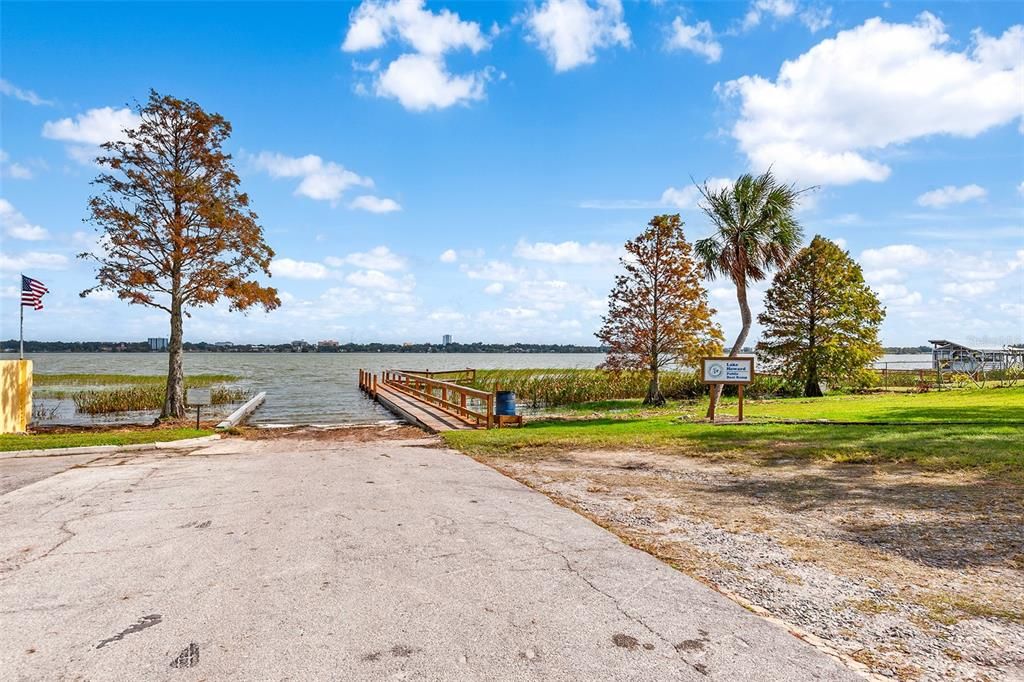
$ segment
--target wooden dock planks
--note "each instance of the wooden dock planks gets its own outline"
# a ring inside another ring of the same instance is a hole
[[[383,383],[378,383],[376,387],[376,398],[378,402],[397,415],[433,433],[444,431],[474,429],[474,426],[436,407],[405,394]]]

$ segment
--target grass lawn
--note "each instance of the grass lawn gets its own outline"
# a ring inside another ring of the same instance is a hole
[[[443,435],[449,445],[465,452],[528,457],[530,452],[575,449],[669,450],[691,455],[766,460],[785,458],[809,458],[852,463],[902,462],[933,470],[979,468],[1024,479],[1024,388],[958,390],[934,393],[845,395],[814,399],[781,399],[746,402],[745,411],[751,424],[710,424],[700,421],[707,403],[679,403],[660,409],[642,409],[637,401],[616,401],[577,406],[571,411],[576,417],[532,420],[521,429],[451,432]],[[825,420],[866,423],[852,425],[771,423],[783,420]],[[735,400],[726,400],[719,414],[735,414]],[[873,425],[870,422],[900,422],[896,425]]]
[[[0,436],[0,451],[7,451],[105,445],[127,445],[171,441],[211,435],[213,430],[186,428],[159,429],[147,429],[111,431],[107,432],[85,431],[75,431],[60,433],[8,434]]]

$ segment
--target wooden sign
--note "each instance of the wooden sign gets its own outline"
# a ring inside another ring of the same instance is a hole
[[[747,385],[753,382],[755,374],[753,357],[711,357],[702,359],[702,382],[709,384],[730,384]]]
[[[744,386],[752,383],[755,377],[754,357],[710,357],[702,359],[701,370],[702,383],[717,385],[732,384],[738,386],[738,421],[743,422],[743,414]],[[714,423],[716,408],[716,391],[711,389],[710,419]]]
[[[192,406],[211,405],[212,401],[211,389],[189,388],[186,394],[187,403]]]

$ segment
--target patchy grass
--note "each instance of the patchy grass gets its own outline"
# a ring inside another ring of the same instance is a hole
[[[49,432],[37,433],[0,435],[0,451],[28,450],[107,445],[127,445],[171,441],[210,435],[215,431],[205,429],[183,428],[159,429],[149,428],[147,429],[104,431],[74,431],[53,433]]]
[[[579,406],[589,417],[530,421],[521,429],[449,432],[443,435],[450,446],[472,453],[529,457],[531,452],[576,449],[668,450],[683,454],[768,461],[783,458],[805,458],[852,463],[904,462],[929,470],[983,469],[1024,479],[1024,387],[951,391],[941,393],[848,395],[815,399],[784,399],[746,402],[751,424],[711,424],[701,421],[706,403],[681,403],[662,410],[643,409],[634,401]],[[777,422],[788,420],[830,420],[853,424],[812,423],[790,424]],[[726,401],[721,411],[729,413],[735,403]],[[870,422],[895,422],[901,425],[878,425]]]

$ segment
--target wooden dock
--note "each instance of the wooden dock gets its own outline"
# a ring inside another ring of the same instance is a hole
[[[475,370],[461,370],[453,372],[417,372],[393,370],[386,370],[379,376],[360,369],[359,376],[359,387],[390,411],[406,421],[432,432],[499,427],[504,425],[521,424],[521,417],[498,416],[494,414],[495,400],[494,393],[474,389],[437,377],[456,378],[461,380],[472,379],[475,375]]]

